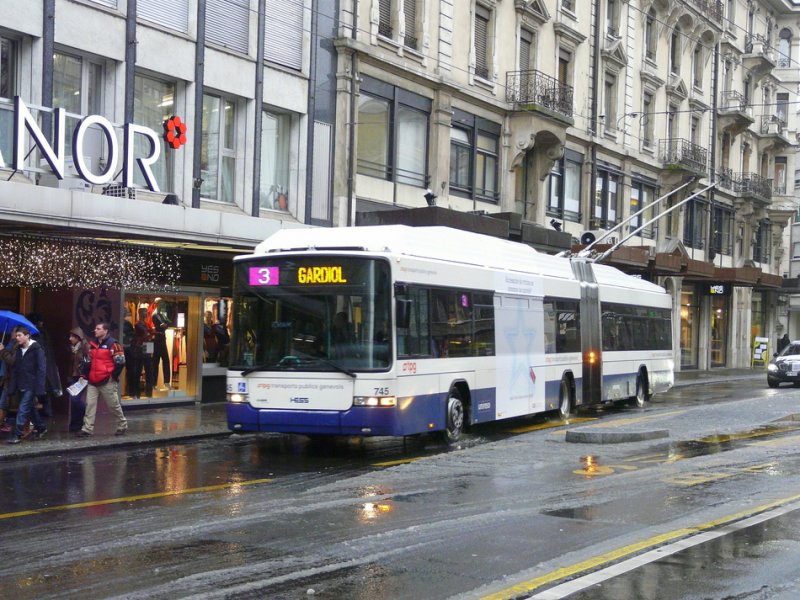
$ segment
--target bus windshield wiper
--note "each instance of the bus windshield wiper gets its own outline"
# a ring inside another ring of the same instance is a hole
[[[258,371],[262,371],[269,370],[276,366],[273,364],[262,364],[250,367],[249,367],[241,371],[241,376],[245,376],[251,373]]]
[[[333,368],[338,371],[348,375],[353,378],[357,377],[356,373],[328,359],[319,357],[315,357],[314,359]]]

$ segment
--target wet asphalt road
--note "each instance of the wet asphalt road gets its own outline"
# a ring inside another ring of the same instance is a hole
[[[793,503],[800,501],[800,421],[779,420],[800,411],[800,389],[769,390],[759,381],[682,387],[657,398],[642,411],[619,407],[578,415],[585,420],[554,428],[542,418],[500,423],[477,429],[457,448],[447,449],[426,438],[403,440],[343,440],[316,444],[301,436],[239,436],[168,447],[118,450],[0,463],[0,598],[442,598],[521,597],[544,592],[566,578],[578,582],[584,573],[620,564],[656,547],[664,556],[576,592],[578,598],[649,598],[799,597],[790,566],[800,561]],[[563,440],[566,428],[657,428],[669,429],[668,439],[615,445],[568,444]],[[736,531],[681,551],[671,551],[670,542],[736,522],[767,505],[786,511],[760,525]]]

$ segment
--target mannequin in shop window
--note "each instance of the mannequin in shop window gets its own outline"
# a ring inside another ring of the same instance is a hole
[[[153,362],[154,380],[158,381],[158,369],[160,363],[163,375],[163,391],[170,387],[171,375],[171,369],[166,337],[166,332],[172,325],[168,318],[156,309],[151,316],[154,330],[153,335],[154,348],[153,349]]]
[[[137,321],[134,330],[134,336],[132,344],[132,364],[125,367],[131,369],[132,377],[131,393],[135,400],[141,397],[141,374],[144,369],[145,381],[145,397],[151,397],[154,384],[152,363],[150,350],[153,346],[153,333],[147,323],[147,308],[139,308]]]

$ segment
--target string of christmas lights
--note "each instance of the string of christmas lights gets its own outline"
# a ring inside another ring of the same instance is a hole
[[[112,287],[116,288],[158,292],[174,291],[180,277],[180,256],[176,251],[162,248],[92,240],[54,238],[26,235],[14,235],[0,238],[0,286],[29,287],[43,289]]]

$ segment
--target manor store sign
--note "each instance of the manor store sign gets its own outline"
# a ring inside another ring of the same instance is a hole
[[[160,191],[151,167],[160,157],[159,135],[148,127],[127,123],[121,126],[113,124],[101,115],[90,115],[81,119],[75,127],[72,138],[72,155],[75,169],[80,177],[88,183],[99,185],[113,182],[120,161],[122,165],[122,187],[133,187],[135,164],[140,169],[148,189],[154,192]],[[13,137],[14,147],[11,167],[15,170],[36,170],[25,167],[25,134],[26,130],[48,164],[53,174],[60,180],[64,179],[65,169],[65,149],[66,111],[61,108],[50,109],[37,107],[40,111],[53,112],[53,133],[51,146],[26,104],[17,95],[14,99],[14,120]],[[99,130],[106,142],[105,168],[99,173],[92,172],[85,150],[87,134],[91,127],[94,133]],[[135,156],[134,143],[135,136],[142,136],[150,145],[144,156]],[[117,134],[118,128],[122,128],[122,151]]]

